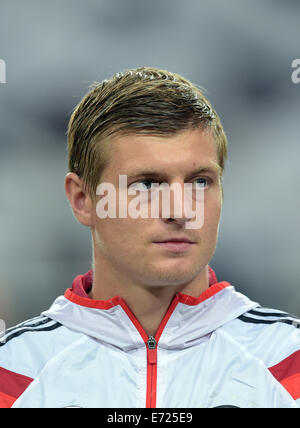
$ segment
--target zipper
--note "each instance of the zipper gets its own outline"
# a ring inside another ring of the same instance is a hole
[[[156,394],[157,372],[157,342],[154,336],[149,336],[147,343],[147,397],[146,408],[156,408]]]
[[[120,304],[140,334],[146,346],[147,354],[147,370],[146,401],[146,408],[156,408],[157,372],[157,345],[161,335],[167,323],[175,308],[179,301],[179,297],[177,293],[171,303],[168,309],[155,334],[155,337],[151,335],[149,337],[140,323],[127,305],[124,300],[120,299]]]

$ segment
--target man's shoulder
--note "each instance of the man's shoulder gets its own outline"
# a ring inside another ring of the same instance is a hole
[[[75,340],[77,333],[65,327],[57,321],[53,320],[46,316],[42,315],[23,322],[6,330],[4,335],[0,339],[0,407],[10,407],[17,398],[21,395],[34,379],[47,362],[55,355]]]
[[[238,317],[242,322],[250,324],[262,325],[266,326],[272,324],[278,326],[282,324],[285,324],[296,328],[300,328],[300,317],[291,314],[278,309],[268,307],[264,307],[259,305],[257,307],[253,308]]]
[[[17,343],[14,339],[23,336],[22,339],[24,339],[24,334],[30,332],[47,331],[51,331],[61,326],[62,325],[54,321],[48,317],[44,315],[40,315],[22,322],[5,330],[0,339],[0,348],[2,348],[6,345],[13,340],[14,344]]]
[[[300,318],[283,311],[266,307],[259,306],[244,313],[231,322],[224,326],[225,330],[247,351],[260,360],[276,379],[296,400],[300,398]]]
[[[300,349],[300,318],[296,316],[280,310],[267,307],[258,306],[240,315],[236,318],[228,323],[224,327],[238,342],[250,349],[263,356],[270,362],[276,358],[283,356],[293,350]]]

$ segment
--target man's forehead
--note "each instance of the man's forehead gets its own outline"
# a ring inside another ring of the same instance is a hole
[[[122,169],[127,169],[133,173],[135,169],[151,170],[155,166],[160,169],[174,165],[183,168],[187,165],[196,165],[195,159],[201,160],[201,165],[197,167],[218,168],[218,160],[216,144],[211,132],[208,130],[195,129],[197,130],[188,130],[172,135],[133,134],[115,135],[110,142],[110,159],[116,166],[122,166]]]

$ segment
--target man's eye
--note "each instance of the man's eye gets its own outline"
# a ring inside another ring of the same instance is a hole
[[[141,181],[131,184],[130,187],[131,189],[136,190],[142,191],[151,190],[151,187],[154,182],[155,181],[149,180],[141,180]]]
[[[194,180],[194,182],[196,182],[197,187],[203,188],[204,187],[206,188],[208,184],[208,179],[203,177],[201,177]]]
[[[152,184],[157,183],[153,180],[149,179],[145,180],[142,180],[134,183],[129,186],[131,190],[138,191],[144,191],[155,190],[152,186]],[[206,188],[208,185],[209,181],[208,179],[203,177],[196,178],[193,182],[197,188]]]

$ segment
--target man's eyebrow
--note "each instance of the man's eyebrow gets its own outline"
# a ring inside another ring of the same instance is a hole
[[[143,177],[147,178],[150,177],[155,178],[164,179],[167,177],[166,176],[163,172],[145,168],[137,170],[128,173],[127,176],[130,179],[135,179],[139,177]],[[222,171],[222,169],[220,165],[216,163],[214,165],[206,166],[201,166],[188,173],[187,177],[186,178],[199,174],[206,173],[211,173],[219,175],[221,175]]]

